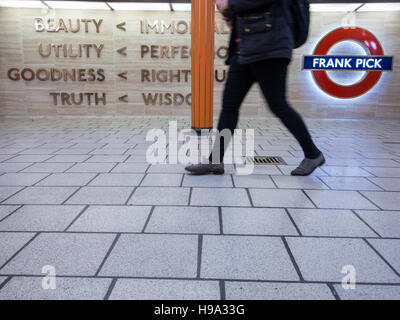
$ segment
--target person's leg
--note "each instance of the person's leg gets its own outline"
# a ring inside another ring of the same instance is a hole
[[[239,110],[242,103],[249,90],[254,82],[251,70],[249,65],[241,65],[237,62],[237,58],[235,55],[231,60],[231,64],[228,73],[223,96],[222,110],[220,116],[218,124],[218,133],[222,132],[226,128],[233,134],[237,124],[239,115]],[[193,174],[224,174],[223,160],[225,151],[230,141],[217,134],[213,150],[209,158],[209,164],[201,164],[191,165],[185,168],[188,171]]]
[[[222,107],[217,128],[219,133],[228,128],[231,134],[229,138],[217,134],[213,151],[209,158],[210,162],[215,163],[223,163],[224,154],[230,142],[230,138],[233,134],[238,122],[240,106],[254,82],[254,79],[249,65],[242,65],[237,62],[237,58],[236,56],[231,59],[231,65],[228,74],[223,96]]]
[[[302,148],[306,158],[312,159],[316,158],[321,154],[320,150],[316,147],[306,126],[302,118],[288,103],[286,97],[286,88],[287,68],[290,60],[283,58],[277,59],[269,59],[252,64],[252,71],[259,84],[272,112],[277,116],[297,140]]]
[[[289,63],[289,59],[279,58],[257,62],[251,65],[252,71],[254,76],[258,82],[271,110],[281,121],[297,140],[302,148],[304,153],[305,157],[299,167],[292,171],[291,175],[300,175],[302,176],[311,174],[316,168],[325,162],[324,156],[314,143],[308,130],[302,118],[288,103],[286,97],[286,88],[287,68]]]

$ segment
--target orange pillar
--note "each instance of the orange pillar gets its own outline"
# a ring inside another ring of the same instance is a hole
[[[213,128],[213,102],[214,68],[214,43],[215,21],[215,9],[214,0],[192,0],[191,3],[192,10],[191,33],[192,59],[191,64],[192,90],[192,128],[196,130],[209,129]]]

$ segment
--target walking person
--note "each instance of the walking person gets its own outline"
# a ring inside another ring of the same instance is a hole
[[[254,83],[258,83],[266,99],[271,110],[281,121],[297,140],[302,148],[305,158],[301,163],[291,174],[297,176],[305,176],[310,174],[325,162],[322,152],[316,147],[302,118],[288,103],[286,99],[286,87],[287,71],[295,44],[288,6],[291,0],[215,0],[217,7],[231,27],[232,31],[229,48],[229,57],[227,62],[230,66],[223,96],[223,103],[218,125],[218,133],[227,128],[233,134],[238,122],[240,107],[245,97]],[[230,141],[222,136],[218,136],[208,163],[203,163],[187,166],[186,170],[193,174],[224,174],[223,160],[225,151]]]

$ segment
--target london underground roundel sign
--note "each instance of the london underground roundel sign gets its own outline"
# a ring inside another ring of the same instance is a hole
[[[374,87],[379,80],[383,71],[392,71],[393,58],[388,56],[384,56],[383,48],[375,36],[370,32],[362,28],[355,27],[349,28],[341,28],[334,30],[323,37],[317,45],[312,55],[304,56],[303,63],[303,69],[312,71],[315,81],[319,87],[321,89],[328,94],[337,98],[354,98],[364,94]],[[362,56],[338,56],[328,55],[329,50],[337,43],[348,40],[358,42],[365,50],[368,55]],[[365,77],[360,81],[351,85],[340,85],[330,79],[327,72],[331,70],[341,70],[366,71]]]

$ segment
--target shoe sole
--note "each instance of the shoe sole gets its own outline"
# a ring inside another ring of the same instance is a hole
[[[325,157],[324,159],[321,164],[320,164],[313,169],[310,173],[306,174],[291,174],[291,176],[308,176],[312,174],[316,169],[324,165],[326,162]]]
[[[200,173],[192,172],[188,171],[190,175],[199,175],[197,176],[204,175],[222,175],[226,172],[222,171],[224,172],[206,172]]]

